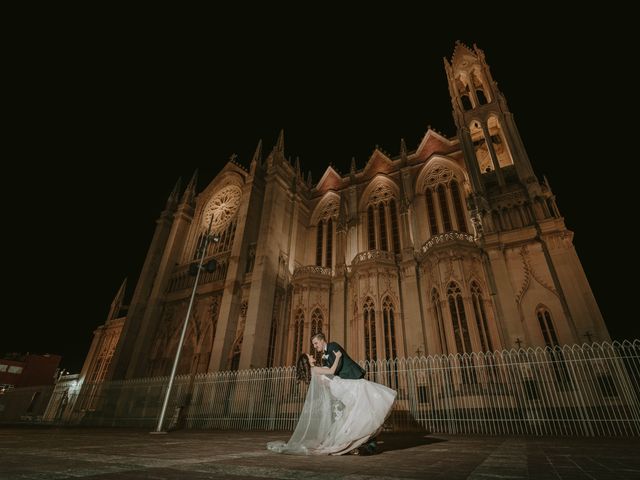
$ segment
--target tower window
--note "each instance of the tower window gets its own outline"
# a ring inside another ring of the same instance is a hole
[[[471,101],[468,95],[467,96],[466,94],[461,96],[462,107],[464,111],[471,110],[473,107]]]
[[[478,103],[481,105],[487,104],[488,102],[483,90],[479,89],[477,89],[476,92],[476,96],[478,99]]]
[[[450,218],[449,208],[446,196],[445,188],[441,183],[437,189],[438,198],[439,198],[444,230],[446,232],[452,231],[451,216]]]

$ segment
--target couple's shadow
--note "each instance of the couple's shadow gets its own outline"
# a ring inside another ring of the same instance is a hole
[[[385,432],[380,435],[378,443],[378,453],[382,453],[387,451],[402,450],[436,443],[445,442],[448,440],[429,436],[426,431],[418,432]]]

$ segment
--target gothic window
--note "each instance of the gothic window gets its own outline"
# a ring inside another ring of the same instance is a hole
[[[386,223],[385,212],[385,207],[383,203],[380,203],[378,206],[379,215],[380,235],[380,250],[388,251],[387,227]]]
[[[372,204],[368,208],[368,217],[367,221],[368,237],[368,250],[376,250],[375,232],[374,215]]]
[[[542,333],[546,346],[551,347],[559,345],[559,343],[552,319],[551,315],[548,309],[544,307],[539,307],[536,314],[539,322]]]
[[[396,201],[390,188],[386,185],[380,184],[375,189],[370,198],[367,210],[368,219],[367,224],[368,249],[371,250],[377,249],[385,251],[392,251],[399,254],[400,249],[400,245],[398,221],[398,213],[396,205]]]
[[[312,313],[311,318],[311,332],[310,339],[317,334],[323,332],[323,316],[320,310],[316,308]]]
[[[451,219],[444,185],[440,184],[437,188],[437,192],[442,216],[444,231],[447,232],[451,231],[452,229]]]
[[[476,96],[478,100],[479,105],[483,105],[488,103],[488,102],[483,90],[481,89],[476,89]]]
[[[493,348],[487,317],[483,300],[482,292],[478,284],[474,281],[471,285],[471,289],[472,301],[480,340],[481,348],[483,352],[493,351]]]
[[[466,314],[463,301],[461,289],[455,282],[451,282],[448,287],[447,294],[453,329],[454,336],[458,353],[471,353],[472,349]]]
[[[304,325],[304,315],[303,310],[299,309],[295,316],[294,323],[294,327],[293,362],[294,364],[303,351]]]
[[[467,229],[465,216],[463,208],[462,195],[460,189],[456,180],[451,180],[450,185],[451,193],[453,201],[455,214],[458,225],[458,231],[467,233]]]
[[[364,330],[365,352],[365,360],[370,361],[377,361],[376,332],[376,328],[374,304],[371,298],[367,298],[363,307],[364,317]]]
[[[392,228],[392,237],[393,247],[392,249],[395,254],[400,252],[399,225],[398,227],[398,214],[395,200],[393,198],[389,203],[390,213]]]
[[[444,325],[444,321],[440,301],[440,297],[438,291],[434,288],[432,291],[431,298],[432,306],[439,338],[438,339],[441,345],[442,353],[448,353],[448,350]]]
[[[333,222],[331,218],[328,219],[327,226],[326,249],[325,262],[325,266],[331,268],[332,266],[332,251],[333,229]]]
[[[317,226],[316,245],[316,266],[322,266],[322,261],[323,239],[323,223],[319,222]]]
[[[384,334],[385,354],[385,358],[389,360],[397,358],[395,326],[394,306],[389,297],[386,297],[383,302],[383,314]]]
[[[429,230],[430,236],[438,235],[438,229],[436,213],[434,200],[433,196],[433,192],[429,187],[425,193],[427,211],[429,220]]]
[[[470,110],[473,108],[472,103],[469,97],[469,95],[465,94],[464,93],[461,97],[462,107],[464,111]]]

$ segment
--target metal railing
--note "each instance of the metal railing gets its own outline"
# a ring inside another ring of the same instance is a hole
[[[369,379],[398,390],[398,396],[385,428],[392,430],[424,429],[431,433],[512,435],[640,436],[640,340],[533,349],[508,350],[485,354],[432,356],[363,363]],[[295,369],[291,367],[213,373],[177,377],[169,404],[169,416],[164,428],[184,427],[188,428],[290,430],[294,428],[303,405],[306,387],[295,381]],[[68,418],[71,424],[152,427],[157,420],[168,377],[159,377],[83,385],[77,397],[67,400],[67,407],[74,412],[57,418]]]

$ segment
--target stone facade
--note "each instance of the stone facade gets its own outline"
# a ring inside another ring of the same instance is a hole
[[[217,269],[200,275],[178,371],[184,373],[290,365],[301,351],[311,351],[310,337],[319,330],[346,347],[352,357],[359,360],[390,358],[428,354],[487,351],[522,346],[536,346],[609,340],[608,333],[548,181],[536,178],[508,104],[496,85],[481,50],[457,43],[451,60],[444,60],[458,136],[449,139],[430,128],[414,151],[401,142],[398,156],[375,149],[364,168],[358,169],[353,161],[349,174],[342,175],[330,166],[316,184],[304,177],[298,163],[286,158],[283,132],[266,157],[260,142],[247,170],[232,159],[201,193],[197,193],[195,175],[184,190],[177,184],[159,219],[109,371],[110,378],[130,378],[168,374],[195,280],[188,267],[198,259],[209,224],[216,240],[208,244],[204,260],[216,259]]]

